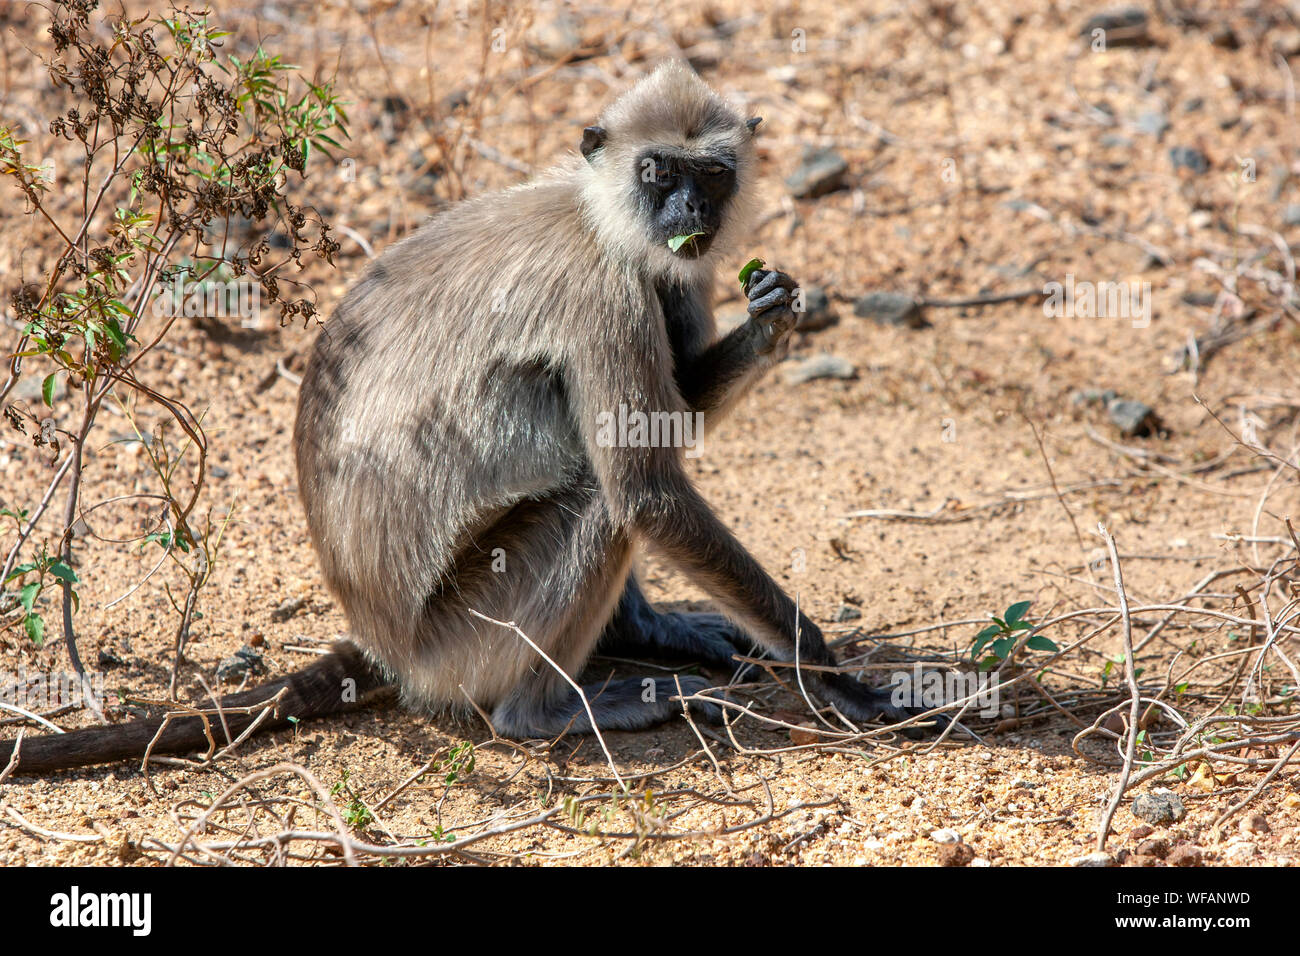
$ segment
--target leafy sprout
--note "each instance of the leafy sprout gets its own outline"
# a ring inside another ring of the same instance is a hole
[[[1031,630],[1033,626],[1025,617],[1031,605],[1031,601],[1020,601],[1009,606],[1002,617],[993,616],[993,622],[981,630],[975,637],[971,652],[971,659],[975,660],[987,645],[992,653],[980,663],[980,670],[987,670],[1007,659],[1017,642],[1019,632]],[[1054,652],[1060,649],[1054,642],[1040,634],[1035,634],[1029,638],[1025,645],[1028,649]]]
[[[80,583],[77,573],[58,556],[52,555],[43,547],[35,560],[16,565],[2,584],[18,579],[20,583],[18,598],[23,610],[22,622],[29,639],[38,647],[44,643],[45,623],[37,608],[37,600],[52,582],[47,581],[47,575],[58,580],[73,585]],[[79,597],[74,589],[71,596],[75,604],[79,607]],[[4,512],[12,516],[13,512]]]
[[[691,234],[674,236],[669,239],[667,243],[671,251],[676,252],[680,250],[682,246],[696,238],[705,235],[701,232],[696,232]]]
[[[752,273],[762,268],[765,264],[765,260],[758,258],[751,258],[739,271],[738,278],[742,288],[746,285],[747,281]]]

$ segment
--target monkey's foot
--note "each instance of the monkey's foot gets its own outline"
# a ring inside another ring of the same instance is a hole
[[[730,672],[741,666],[735,656],[752,656],[758,652],[756,645],[743,630],[724,616],[716,613],[658,613],[646,607],[634,615],[626,615],[609,628],[598,646],[598,653],[617,656],[689,659]]]
[[[591,733],[593,724],[602,731],[645,729],[683,714],[685,705],[693,719],[714,724],[722,724],[722,709],[720,705],[700,700],[684,702],[683,698],[699,693],[713,686],[711,682],[701,677],[687,675],[674,678],[633,678],[583,686],[582,691],[587,704],[569,687],[559,699],[546,702],[517,698],[499,704],[492,714],[492,722],[497,734],[516,739],[550,738],[566,733],[579,734]]]

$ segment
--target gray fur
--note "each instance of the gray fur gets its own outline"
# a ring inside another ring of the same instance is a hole
[[[632,89],[599,117],[606,136],[585,160],[576,156],[529,184],[457,205],[384,253],[346,296],[318,339],[302,386],[295,438],[300,491],[324,577],[348,614],[352,639],[374,663],[398,682],[407,702],[435,709],[458,708],[471,698],[507,736],[530,736],[591,729],[571,689],[512,632],[476,619],[467,610],[514,622],[571,675],[578,675],[615,615],[638,544],[655,547],[706,589],[728,615],[778,658],[793,657],[797,623],[802,661],[830,662],[819,632],[715,517],[684,476],[679,448],[599,448],[596,416],[626,406],[646,411],[706,411],[712,421],[770,363],[793,323],[787,297],[773,296],[750,322],[715,344],[710,291],[717,263],[738,261],[753,205],[754,151],[745,121],[685,66],[670,62]],[[648,240],[631,186],[637,153],[649,143],[703,156],[722,149],[735,158],[738,189],[710,249],[696,259],[683,258]],[[640,681],[589,688],[601,726],[641,728],[680,711],[680,704],[634,692]],[[889,709],[854,681],[819,681],[809,680],[853,717]],[[767,279],[764,293],[794,286]],[[493,569],[494,554],[504,556],[505,570]]]

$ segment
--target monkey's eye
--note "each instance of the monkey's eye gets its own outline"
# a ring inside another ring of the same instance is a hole
[[[711,165],[703,169],[703,173],[708,176],[719,176],[724,174],[728,171],[725,166],[717,165]]]
[[[666,186],[671,185],[675,178],[672,170],[668,167],[660,165],[655,169],[656,183],[661,186]]]

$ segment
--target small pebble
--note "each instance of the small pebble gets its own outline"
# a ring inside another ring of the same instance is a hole
[[[861,318],[869,318],[879,324],[915,328],[924,327],[926,323],[918,303],[910,296],[900,293],[884,291],[866,293],[856,301],[854,307],[854,314]]]
[[[837,610],[834,616],[834,621],[838,623],[843,623],[860,619],[863,613],[859,609],[847,604],[842,604]]]
[[[1186,811],[1180,798],[1176,794],[1155,792],[1139,794],[1132,803],[1131,811],[1134,816],[1154,825],[1161,825],[1181,820],[1186,816]]]
[[[941,846],[938,851],[938,860],[940,865],[944,867],[960,867],[969,865],[974,858],[974,849],[962,843]]]
[[[1259,850],[1256,845],[1247,841],[1240,841],[1229,845],[1225,850],[1225,855],[1229,862],[1236,863],[1244,863],[1259,855]]]
[[[1152,856],[1163,860],[1169,853],[1169,847],[1167,841],[1160,839],[1148,839],[1141,842],[1136,848],[1137,854]]]
[[[286,599],[271,612],[271,620],[275,623],[281,623],[290,619],[305,607],[307,602],[302,598],[295,599]]]
[[[828,293],[820,286],[809,286],[802,288],[804,310],[796,313],[797,320],[796,327],[797,331],[804,332],[818,331],[835,323],[837,317],[831,307]]]
[[[1252,813],[1241,820],[1239,827],[1242,833],[1255,834],[1266,833],[1270,832],[1271,828],[1266,818],[1261,813]]]
[[[810,149],[805,151],[802,162],[785,182],[794,198],[816,198],[843,187],[848,169],[848,165],[844,158],[832,149]]]
[[[783,370],[783,379],[787,384],[796,385],[823,378],[853,379],[857,374],[856,367],[846,359],[828,353],[824,353],[786,366]]]
[[[1183,843],[1173,848],[1169,853],[1166,859],[1167,863],[1172,866],[1187,867],[1200,865],[1202,861],[1202,854],[1199,848],[1191,844]]]
[[[1205,153],[1195,147],[1175,146],[1169,150],[1170,161],[1176,170],[1186,170],[1195,175],[1202,175],[1210,169],[1210,162]]]

